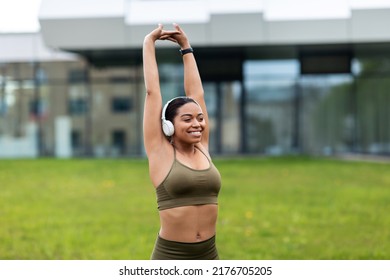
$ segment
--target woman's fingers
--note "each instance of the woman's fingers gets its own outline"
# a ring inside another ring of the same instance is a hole
[[[178,43],[177,40],[171,37],[170,37],[166,38],[166,39],[175,43]]]
[[[173,26],[176,28],[174,29],[181,33],[182,31],[182,30],[178,24],[177,23],[173,23]]]
[[[179,43],[178,39],[182,37],[182,35],[186,36],[178,24],[174,23],[173,22],[174,29],[172,30],[165,30],[163,29],[163,25],[160,23],[156,29],[152,32],[157,38],[155,39],[162,40],[168,40],[174,42],[174,43],[179,44]]]
[[[162,30],[161,35],[167,35],[171,36],[176,34],[180,34],[180,32],[175,30]]]
[[[165,40],[169,38],[171,36],[169,35],[162,35],[158,38],[161,40]]]
[[[162,36],[158,39],[163,40],[167,40],[171,41],[175,43],[177,43],[177,40],[173,38],[169,35],[164,35]]]
[[[179,34],[181,33],[175,30],[162,30],[159,38],[161,40],[167,40],[167,39],[171,41],[174,40],[175,43],[176,41],[172,36]]]

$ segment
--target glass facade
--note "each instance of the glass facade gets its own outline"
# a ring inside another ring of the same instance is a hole
[[[214,80],[209,77],[204,81],[205,96],[209,112],[211,136],[210,149],[213,154],[247,154],[270,155],[301,154],[330,155],[344,153],[390,154],[390,53],[373,51],[356,51],[351,61],[351,71],[332,71],[332,66],[322,73],[311,73],[316,57],[304,60],[306,64],[302,67],[302,58],[297,55],[276,57],[242,58],[242,80],[232,77],[225,79],[220,76]],[[61,143],[56,131],[62,129],[57,119],[64,118],[69,122],[69,140],[72,156],[115,157],[144,156],[142,133],[142,120],[144,96],[144,83],[142,75],[142,65],[121,66],[98,68],[81,61],[59,61],[32,63],[0,63],[0,157],[15,156],[33,157],[38,156],[56,156],[56,150]],[[182,63],[160,63],[160,76],[164,102],[183,93],[183,68]],[[337,69],[346,69],[345,63]]]
[[[297,60],[264,60],[260,61],[248,61],[245,65],[245,85],[247,89],[246,119],[247,131],[246,139],[249,153],[256,153],[274,155],[288,154],[294,152],[297,148],[295,141],[296,109],[295,105],[296,91],[296,84],[299,73],[299,64]]]
[[[343,153],[348,153],[353,151],[353,133],[355,124],[352,107],[352,84],[353,80],[351,75],[345,74],[336,74],[332,75],[322,75],[314,76],[308,75],[304,76],[299,79],[300,102],[299,107],[300,109],[299,114],[300,132],[299,139],[302,151],[311,154],[318,154],[329,155]]]

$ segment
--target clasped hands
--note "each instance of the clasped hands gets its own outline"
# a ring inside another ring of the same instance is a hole
[[[152,39],[153,41],[160,40],[168,40],[178,44],[181,48],[185,48],[189,47],[188,39],[186,35],[179,25],[173,22],[174,30],[164,30],[162,24],[158,24],[158,27],[148,34],[146,37]]]

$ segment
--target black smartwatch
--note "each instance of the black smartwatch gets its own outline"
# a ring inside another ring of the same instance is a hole
[[[192,48],[189,48],[185,49],[182,50],[182,49],[179,50],[182,56],[183,55],[190,53],[193,53],[193,49]]]

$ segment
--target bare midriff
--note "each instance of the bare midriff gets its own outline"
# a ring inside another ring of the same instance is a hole
[[[215,235],[216,229],[216,224],[218,212],[218,205],[214,204],[206,204],[208,205],[185,206],[162,210],[159,213],[161,226],[159,234],[163,239],[181,242],[200,242],[209,239]]]

